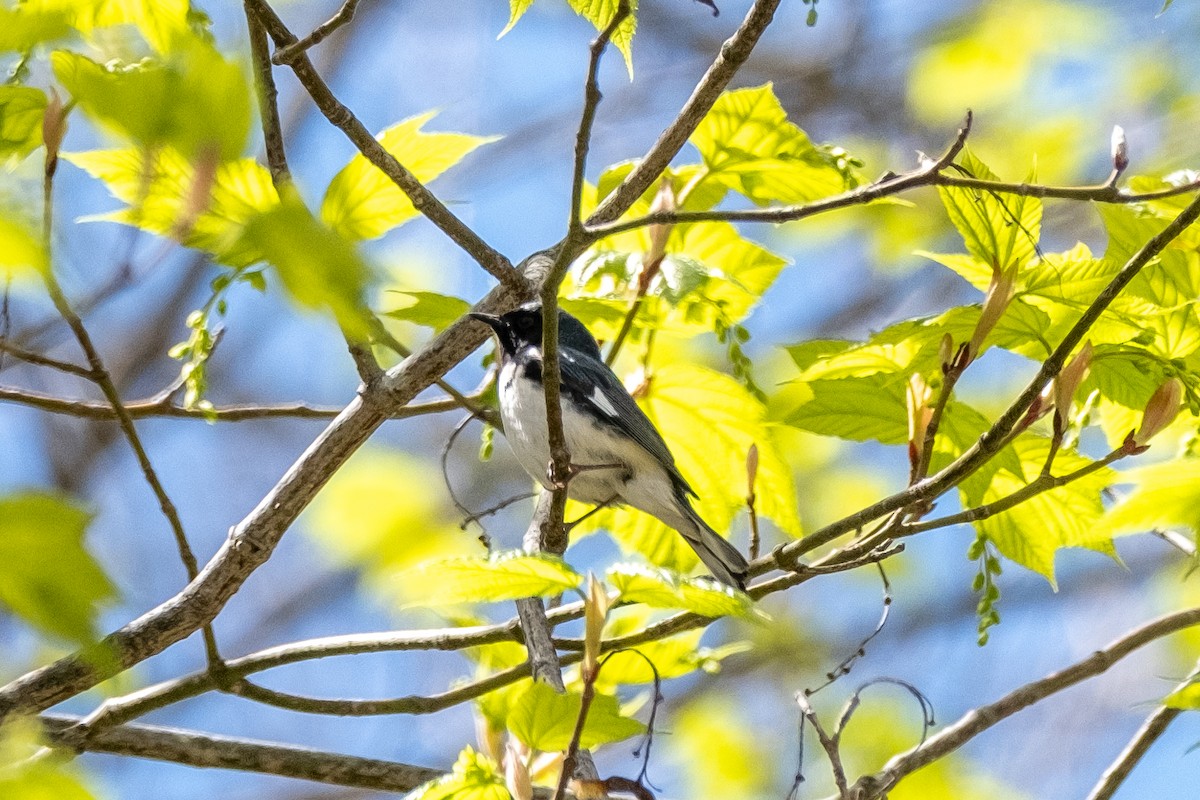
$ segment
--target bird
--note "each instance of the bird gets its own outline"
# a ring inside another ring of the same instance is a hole
[[[690,501],[698,496],[680,472],[663,437],[603,359],[597,341],[580,320],[559,309],[560,402],[563,430],[572,463],[567,484],[569,498],[600,507],[626,504],[651,515],[681,534],[713,576],[725,585],[744,591],[749,566],[739,551],[700,517]],[[550,473],[551,458],[543,383],[543,307],[536,300],[499,316],[472,311],[468,316],[491,327],[499,346],[498,400],[505,436],[521,467],[546,489],[553,489]]]

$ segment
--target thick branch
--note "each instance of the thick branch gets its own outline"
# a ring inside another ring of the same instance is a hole
[[[88,751],[138,757],[199,767],[239,770],[295,778],[329,784],[395,792],[408,792],[443,773],[439,770],[399,763],[320,751],[302,747],[154,726],[136,725],[124,726],[101,732],[83,743],[70,733],[80,719],[61,715],[46,715],[40,718],[50,742],[66,747],[83,747]]]

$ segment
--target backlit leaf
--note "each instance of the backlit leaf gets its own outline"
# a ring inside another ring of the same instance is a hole
[[[95,621],[99,606],[115,597],[116,591],[101,567],[84,548],[83,539],[91,515],[64,498],[46,493],[29,491],[0,497],[0,601],[18,616],[42,630],[78,642],[90,642],[96,638]]]
[[[568,749],[582,706],[582,695],[576,692],[559,693],[545,683],[533,681],[519,694],[515,696],[507,717],[508,730],[518,739],[531,748],[545,752],[559,752]],[[609,742],[618,741],[642,733],[645,728],[640,722],[621,715],[616,697],[597,692],[591,703],[581,738],[581,747],[590,748]]]
[[[750,616],[753,612],[753,603],[747,595],[706,579],[689,578],[666,570],[631,564],[618,564],[606,573],[606,581],[619,592],[621,600],[625,602],[642,603],[655,608],[686,610],[708,617],[733,616]]]
[[[593,24],[598,31],[604,30],[612,20],[618,8],[618,0],[567,0],[574,10]],[[638,0],[629,0],[630,13],[618,26],[612,36],[611,42],[623,54],[630,79],[633,79],[633,70],[631,44],[636,28],[636,17],[638,6]],[[509,0],[515,4],[519,0]]]
[[[759,205],[800,203],[835,194],[853,186],[855,182],[848,168],[848,157],[841,149],[815,146],[805,132],[789,121],[770,83],[761,86],[728,91],[721,95],[690,138],[691,143],[698,149],[709,172],[708,180],[714,180],[742,194]]]
[[[0,87],[0,159],[12,157],[19,159],[27,155],[42,144],[42,121],[47,102],[46,94],[37,88],[9,85]]]
[[[1035,495],[1014,508],[975,523],[977,530],[991,540],[1005,556],[1042,575],[1054,584],[1054,555],[1061,547],[1083,547],[1111,553],[1111,535],[1104,532],[1098,524],[1103,513],[1101,492],[1115,481],[1115,472],[1106,467],[1064,486]],[[1018,439],[1013,445],[1020,458],[1024,475],[1015,475],[1007,471],[997,471],[982,498],[983,502],[992,502],[1015,492],[1037,477],[1048,454],[1049,441],[1041,438]],[[1060,451],[1054,462],[1054,474],[1065,474],[1076,470],[1092,462],[1075,453]]]
[[[350,239],[374,239],[418,215],[410,200],[394,182],[361,154],[357,154],[331,181],[321,207],[321,219],[338,233]],[[496,141],[497,137],[482,137],[456,133],[425,133],[420,129],[435,116],[435,112],[427,112],[399,123],[385,130],[376,137],[385,149],[420,181],[426,183],[434,179],[482,144]]]
[[[419,788],[407,796],[408,800],[512,800],[505,784],[504,775],[496,763],[468,746],[459,755],[450,773]]]
[[[441,331],[469,311],[471,307],[467,301],[461,299],[432,292],[392,290],[388,292],[388,298],[394,298],[404,305],[383,313],[387,316],[431,328],[435,331]]]
[[[938,190],[951,220],[962,236],[969,252],[982,263],[1001,271],[1013,264],[1024,264],[1034,257],[1040,235],[1042,212],[1042,203],[1037,198],[956,187],[939,187]],[[970,176],[978,179],[995,181],[1000,179],[988,167],[967,149],[963,151],[958,163]]]
[[[1200,536],[1200,458],[1178,458],[1163,463],[1139,467],[1120,473],[1119,482],[1132,484],[1133,490],[1112,508],[1103,520],[1103,527],[1112,534],[1142,532],[1157,529],[1187,529]]]
[[[182,243],[210,253],[224,264],[237,267],[247,266],[263,259],[263,252],[242,237],[243,228],[250,219],[278,204],[278,196],[268,171],[250,158],[223,163],[217,167],[207,208],[183,231],[181,226],[196,173],[195,167],[174,150],[163,147],[151,157],[136,148],[115,150],[99,150],[64,154],[64,158],[103,182],[113,196],[127,204],[127,208],[89,219],[115,221],[174,238],[181,237]]]
[[[488,558],[461,558],[427,562],[396,576],[396,580],[407,583],[406,593],[421,600],[413,604],[432,606],[499,601],[558,594],[579,587],[583,577],[558,558],[543,554],[531,555],[516,551],[496,554]]]
[[[364,294],[371,272],[358,254],[353,244],[315,218],[295,193],[290,193],[277,205],[250,218],[242,233],[242,242],[247,250],[260,253],[277,270],[284,288],[300,304],[309,308],[330,310],[344,331],[354,340],[367,340],[369,329],[365,318]]]

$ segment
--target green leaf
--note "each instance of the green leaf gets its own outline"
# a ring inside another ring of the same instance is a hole
[[[369,334],[364,302],[365,289],[371,273],[358,254],[354,245],[316,219],[294,192],[289,192],[279,204],[251,218],[243,230],[241,242],[249,250],[259,253],[278,270],[284,289],[302,306],[316,309],[326,308],[332,312],[341,328],[354,340],[365,341]]]
[[[55,75],[88,117],[115,135],[144,148],[170,146],[190,160],[212,151],[223,162],[240,156],[245,147],[252,118],[250,80],[239,63],[225,59],[212,44],[191,36],[165,60],[149,60],[127,65],[101,65],[81,55],[61,50],[50,55]]]
[[[432,292],[418,291],[390,290],[389,295],[397,295],[398,299],[410,301],[407,305],[385,312],[386,316],[431,328],[436,332],[443,330],[470,310],[471,305],[465,300]]]
[[[598,31],[603,31],[613,18],[618,8],[619,0],[567,0],[575,12],[592,23]],[[634,78],[631,48],[632,39],[636,30],[636,16],[638,8],[638,0],[629,0],[630,12],[613,33],[611,41],[622,53],[630,79]],[[510,0],[514,7],[521,0]]]
[[[1186,686],[1175,690],[1164,699],[1163,703],[1166,707],[1188,711],[1200,710],[1200,682],[1193,681]]]
[[[746,486],[746,456],[751,444],[758,445],[759,461],[756,484],[758,517],[772,520],[785,534],[798,535],[800,528],[792,472],[781,455],[763,405],[732,377],[699,367],[677,364],[656,370],[641,401],[642,408],[659,429],[675,457],[678,468],[700,497],[694,504],[701,517],[718,532],[728,532],[738,512],[745,508]],[[607,529],[626,550],[636,550],[652,563],[685,573],[697,563],[694,553],[679,534],[647,514],[628,508],[602,510],[581,524],[580,530]]]
[[[708,617],[735,616],[748,617],[753,615],[753,604],[748,595],[706,579],[688,578],[672,571],[631,564],[618,564],[607,571],[606,579],[620,594],[621,602],[640,603],[657,608],[686,610]]]
[[[89,34],[96,29],[122,25],[133,25],[153,48],[161,53],[170,51],[189,34],[189,13],[191,9],[190,0],[65,0],[40,0],[48,5],[63,4],[73,13],[72,24],[83,34]]]
[[[532,4],[534,0],[510,0],[510,17],[508,22],[505,27],[497,37],[499,39],[509,32],[526,12]]]
[[[1144,299],[1164,308],[1173,308],[1192,301],[1200,294],[1200,256],[1183,241],[1177,240],[1170,244],[1132,280],[1126,292],[1132,296]],[[1105,252],[1105,258],[1114,272],[1126,263],[1144,244],[1169,224],[1169,220],[1140,213],[1135,209],[1119,204],[1100,204],[1098,208],[1108,236],[1108,246]]]
[[[477,554],[479,546],[459,529],[457,514],[448,507],[436,464],[409,453],[368,446],[359,450],[332,478],[304,514],[303,527],[335,564],[362,569],[367,587],[392,607],[421,602],[422,595],[409,591],[408,583],[396,580],[396,574],[425,561]],[[404,492],[395,491],[398,486],[406,487]]]
[[[1015,507],[975,524],[976,529],[994,543],[1006,557],[1044,576],[1055,586],[1054,555],[1061,547],[1083,547],[1111,553],[1111,536],[1098,525],[1104,510],[1100,493],[1115,481],[1115,473],[1106,466],[1087,476],[1060,487],[1038,494]],[[981,501],[986,503],[1006,497],[1038,477],[1049,451],[1049,440],[1041,437],[1017,440],[1013,445],[1020,458],[1023,474],[1017,475],[1007,471],[996,471]],[[1054,462],[1054,474],[1066,474],[1092,463],[1087,459],[1071,451],[1060,451]]]
[[[82,644],[96,639],[95,621],[99,606],[117,596],[115,588],[99,565],[84,548],[83,539],[91,515],[62,497],[42,492],[29,491],[0,497],[0,601],[24,620],[44,631]]]
[[[110,193],[129,206],[118,211],[88,219],[118,222],[181,240],[183,244],[208,252],[224,264],[235,267],[247,266],[263,259],[263,253],[242,238],[243,226],[252,218],[278,204],[278,196],[268,171],[251,159],[232,160],[218,166],[211,186],[207,204],[190,226],[186,225],[193,186],[197,179],[195,167],[173,149],[164,147],[151,156],[136,148],[63,154],[65,159],[105,183]]]
[[[604,656],[604,665],[597,679],[597,685],[614,689],[620,686],[653,683],[656,674],[661,681],[700,670],[711,673],[718,672],[724,658],[749,650],[749,643],[736,642],[716,648],[703,647],[700,643],[705,631],[701,629],[638,645],[636,651],[614,651]],[[609,622],[604,631],[604,638],[615,638],[640,631],[652,622],[651,610],[645,605],[623,607],[610,613]]]
[[[905,388],[907,377],[877,373],[863,377],[850,377],[812,381],[804,384],[803,401],[783,420],[789,425],[818,434],[857,441],[876,440],[886,444],[899,444],[907,441],[908,430]]]
[[[1042,211],[1041,201],[1036,198],[955,187],[939,187],[938,191],[951,220],[962,236],[969,252],[982,263],[1001,271],[1013,264],[1023,265],[1034,257],[1040,234]],[[966,148],[959,159],[960,166],[972,177],[983,180],[997,181],[1001,179]]]
[[[321,208],[321,219],[341,235],[351,239],[374,239],[418,215],[411,201],[393,181],[359,153],[333,179],[327,189]],[[428,133],[420,130],[437,112],[427,112],[400,122],[376,136],[382,146],[421,182],[428,183],[481,145],[495,141],[499,137],[482,137],[456,133]]]
[[[507,718],[508,727],[512,735],[531,748],[545,752],[562,752],[568,748],[581,711],[582,695],[576,692],[559,693],[545,683],[533,681],[514,699]],[[640,722],[621,715],[618,702],[613,696],[597,692],[591,702],[579,745],[585,748],[593,748],[601,744],[625,739],[644,732],[645,728]]]
[[[42,144],[42,121],[47,102],[46,94],[39,89],[21,86],[8,85],[0,87],[0,158],[23,158]]]
[[[459,755],[450,773],[423,786],[406,796],[406,800],[512,800],[506,787],[503,774],[495,762],[467,746]]]
[[[66,8],[40,7],[37,3],[25,2],[12,7],[0,6],[0,52],[10,52],[23,53],[30,51],[37,45],[65,37],[71,32],[70,16]]]
[[[838,193],[857,184],[850,170],[851,161],[842,149],[814,145],[805,132],[789,121],[769,82],[758,87],[727,91],[721,95],[689,139],[699,152],[709,172],[708,178],[740,193],[759,205],[801,203]]]
[[[427,562],[398,575],[395,580],[407,582],[407,593],[421,599],[416,605],[435,606],[482,602],[493,602],[523,598],[555,595],[579,587],[582,577],[559,558],[543,554],[532,555],[517,551],[493,554],[490,558],[461,558]]]
[[[1184,457],[1158,464],[1134,468],[1120,474],[1119,482],[1132,484],[1133,490],[1110,510],[1103,520],[1103,528],[1111,535],[1162,529],[1185,528],[1200,536],[1200,459]]]
[[[53,759],[30,759],[45,745],[39,724],[34,718],[9,715],[0,730],[0,796],[7,800],[92,800],[94,796],[79,779],[72,775],[69,768]]]
[[[7,277],[15,276],[27,270],[42,272],[50,266],[39,235],[29,225],[6,216],[0,216],[0,275]]]

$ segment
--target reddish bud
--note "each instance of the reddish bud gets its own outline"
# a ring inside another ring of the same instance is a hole
[[[650,247],[645,256],[645,264],[655,264],[663,258],[666,252],[666,245],[673,228],[673,224],[654,224],[649,226]],[[659,189],[649,209],[650,214],[675,211],[677,207],[677,201],[670,179],[665,177],[661,181]]]
[[[1089,371],[1093,353],[1093,349],[1089,339],[1084,345],[1060,372],[1052,384],[1053,388],[1053,398],[1057,422],[1060,430],[1066,430],[1070,408],[1077,390]]]
[[[46,149],[46,156],[45,161],[47,174],[53,174],[57,162],[59,151],[67,130],[67,115],[64,103],[55,88],[51,87],[46,108],[44,112],[42,125],[43,139]]]
[[[992,279],[985,298],[980,316],[969,346],[969,359],[973,361],[979,355],[984,341],[1006,311],[1015,293],[1017,267],[1015,263],[1003,270],[993,269]]]
[[[1114,170],[1118,172],[1122,172],[1129,166],[1128,148],[1127,141],[1124,130],[1121,126],[1117,125],[1113,129],[1111,139],[1111,153]]]
[[[1144,411],[1141,425],[1133,437],[1133,443],[1139,447],[1147,445],[1151,439],[1171,424],[1181,409],[1183,389],[1183,385],[1179,378],[1173,377],[1162,384],[1154,393],[1148,402]]]

